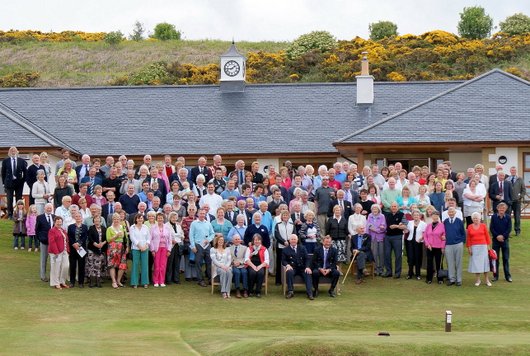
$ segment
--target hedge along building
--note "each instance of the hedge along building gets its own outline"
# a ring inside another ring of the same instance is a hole
[[[53,155],[52,163],[58,160],[60,149],[66,146],[77,156],[85,153],[97,157],[126,155],[139,163],[143,154],[151,154],[156,162],[165,154],[186,156],[189,166],[200,156],[222,155],[224,164],[230,165],[240,158],[246,162],[259,161],[262,167],[273,164],[277,167],[290,159],[295,166],[302,163],[321,164],[346,159],[363,164],[378,162],[384,164],[399,160],[409,167],[415,164],[434,166],[441,160],[451,159],[455,170],[462,170],[479,161],[492,169],[500,156],[507,156],[506,164],[530,170],[530,87],[528,82],[496,69],[469,81],[419,82],[374,82],[368,71],[368,60],[364,58],[362,72],[355,83],[261,84],[246,84],[245,79],[245,60],[233,43],[228,52],[221,56],[221,76],[219,85],[66,88],[0,89],[0,156],[6,156],[9,146],[16,145],[24,156],[45,151]]]

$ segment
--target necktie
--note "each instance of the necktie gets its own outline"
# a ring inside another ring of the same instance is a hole
[[[515,174],[513,177],[512,175],[512,181],[511,179],[512,184],[514,184],[516,179],[516,178]]]
[[[499,183],[499,193],[502,194],[503,192],[503,183],[501,180]]]
[[[454,223],[454,219],[452,217],[450,220],[451,225],[452,224]]]
[[[324,261],[323,268],[326,269],[327,269],[327,259],[328,249],[324,249]]]
[[[238,250],[238,246],[236,246],[235,249],[234,254],[237,259]]]
[[[109,208],[109,215],[112,215],[114,211],[113,203],[110,203]]]
[[[293,248],[296,255],[297,252],[297,248],[296,247]]]
[[[244,180],[243,173],[244,172],[240,170],[239,173],[239,183],[242,184],[243,184]]]
[[[233,212],[231,212],[229,214],[231,222],[233,219]],[[237,251],[237,246],[236,249]]]
[[[51,216],[49,215],[47,215],[47,219],[49,223],[51,229],[52,226],[52,223]]]
[[[17,170],[16,162],[16,158],[14,157],[12,158],[13,164],[12,170],[13,178],[17,179],[16,178],[16,168]]]

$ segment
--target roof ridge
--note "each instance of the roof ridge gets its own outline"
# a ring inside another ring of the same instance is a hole
[[[455,91],[467,86],[488,76],[494,73],[502,74],[512,79],[515,79],[527,85],[530,85],[530,82],[527,81],[512,74],[506,72],[498,68],[495,68],[478,76],[453,87],[430,98],[414,105],[406,109],[392,115],[388,117],[384,118],[358,130],[347,136],[343,137],[336,141],[337,143],[341,143],[361,133],[387,122],[406,113],[416,109],[426,104],[436,100]]]
[[[13,122],[17,124],[41,139],[51,145],[57,147],[68,148],[70,151],[78,153],[77,151],[70,146],[59,139],[45,130],[35,125],[30,121],[22,115],[0,101],[0,113]]]

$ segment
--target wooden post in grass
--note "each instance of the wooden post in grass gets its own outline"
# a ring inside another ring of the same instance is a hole
[[[451,332],[452,320],[452,311],[448,310],[446,310],[445,327],[445,332]]]

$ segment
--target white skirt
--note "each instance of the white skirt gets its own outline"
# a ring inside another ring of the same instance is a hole
[[[488,246],[484,244],[485,245],[475,245],[471,246],[472,255],[470,255],[468,272],[473,273],[480,273],[489,272],[490,270],[488,251]]]

